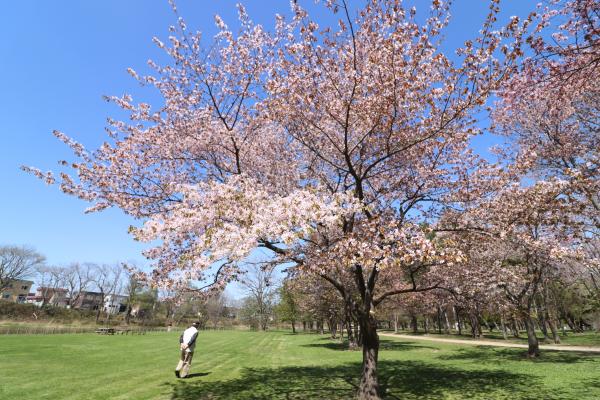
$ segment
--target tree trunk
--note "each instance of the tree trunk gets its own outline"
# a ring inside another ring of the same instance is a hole
[[[267,329],[267,324],[268,326],[267,320],[265,316],[261,316],[260,319],[260,328],[262,331],[266,331]]]
[[[515,338],[519,338],[519,329],[518,324],[515,318],[513,316],[512,321],[513,335]]]
[[[482,336],[482,332],[481,327],[479,323],[479,320],[476,314],[472,313],[470,313],[471,330],[471,334],[473,338],[479,338]]]
[[[576,328],[573,320],[571,316],[567,314],[566,316],[565,314],[565,320],[567,323],[569,327],[572,332],[576,332]]]
[[[337,324],[333,318],[331,319],[330,319],[328,323],[332,339],[336,339],[337,337]]]
[[[417,317],[415,315],[411,315],[411,323],[412,329],[414,334],[418,333]]]
[[[476,308],[475,313],[473,313],[473,317],[475,320],[475,325],[477,328],[477,337],[479,338],[483,336],[483,329],[481,329],[481,321],[483,318],[480,313],[478,308],[477,310]]]
[[[483,319],[484,323],[488,329],[488,332],[493,333],[493,329],[494,329],[493,325],[489,323],[489,321],[487,319]]]
[[[357,340],[352,327],[352,323],[350,319],[346,319],[346,326],[348,341],[348,345],[350,350],[354,350],[357,349],[358,345]]]
[[[126,325],[129,325],[130,321],[131,313],[131,307],[129,303],[127,306],[127,309],[125,315],[125,321]]]
[[[352,310],[350,305],[347,301],[344,303],[345,321],[346,329],[347,333],[349,350],[356,350],[358,347],[358,337],[356,333],[356,324],[353,317]],[[352,326],[353,322],[355,326]]]
[[[377,367],[379,344],[379,340],[376,329],[376,323],[367,316],[365,321],[361,321],[362,342],[363,354],[362,373],[357,394],[357,398],[361,400],[379,400],[380,398],[378,393],[379,389],[377,373]]]
[[[454,307],[454,311],[456,319],[456,324],[459,336],[462,336],[462,330],[460,316],[459,311],[455,305]]]
[[[394,312],[393,316],[394,318],[394,333],[398,334],[398,321],[399,317],[397,312]]]
[[[358,325],[355,321],[354,326],[354,340],[356,340],[356,347],[362,346],[362,333],[360,329],[358,329]]]
[[[451,332],[451,328],[448,316],[447,310],[445,309],[443,309],[443,316],[445,325],[444,328],[445,334],[449,335]]]
[[[543,335],[543,338],[544,342],[549,342],[550,340],[548,333],[547,327],[546,323],[547,325],[546,313],[544,309],[540,309],[542,310],[538,310],[539,319],[539,323],[540,329]]]
[[[291,322],[292,327],[292,331],[295,335],[296,331],[295,326],[295,322],[293,319]]]
[[[553,340],[555,344],[559,344],[561,343],[560,338],[558,333],[557,328],[554,321],[550,315],[547,319],[547,322],[552,334]]]
[[[537,358],[540,354],[539,345],[538,340],[536,336],[534,322],[532,317],[528,315],[525,319],[526,328],[527,332],[528,340],[528,357],[533,358]]]
[[[504,340],[507,340],[507,329],[505,324],[504,319],[505,318],[501,317],[501,328],[503,335]]]

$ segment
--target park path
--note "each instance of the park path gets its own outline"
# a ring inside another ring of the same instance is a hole
[[[476,345],[516,348],[522,348],[527,349],[528,345],[522,344],[512,343],[488,340],[465,340],[457,339],[439,338],[424,336],[416,336],[388,333],[379,333],[380,336],[390,337],[414,340],[420,340],[455,344]],[[540,350],[550,350],[582,352],[587,352],[600,353],[600,347],[581,346],[563,345],[546,345],[540,344]]]

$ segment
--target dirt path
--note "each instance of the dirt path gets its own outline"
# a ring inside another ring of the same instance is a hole
[[[523,348],[527,350],[528,346],[524,344],[509,343],[505,342],[488,340],[467,340],[455,339],[439,338],[424,336],[415,336],[399,334],[385,333],[379,333],[380,336],[392,337],[405,339],[431,341],[436,342],[457,344],[470,345],[495,346],[496,347]],[[540,344],[540,350],[550,350],[567,351],[600,353],[600,347],[581,346],[559,345],[544,345]]]

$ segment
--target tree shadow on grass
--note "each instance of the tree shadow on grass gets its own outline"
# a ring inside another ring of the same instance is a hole
[[[331,350],[349,350],[348,343],[346,342],[328,342],[324,343],[314,343],[301,345],[301,347],[312,347],[323,348]]]
[[[404,350],[427,349],[436,349],[438,348],[411,342],[404,342],[396,340],[380,340],[380,350]],[[324,348],[332,350],[340,350],[345,351],[349,350],[348,341],[340,342],[331,342],[331,338],[326,338],[328,342],[324,343],[314,343],[302,345],[302,347],[313,347]],[[356,349],[361,351],[361,348]]]
[[[447,360],[470,360],[477,363],[486,364],[494,364],[500,361],[524,361],[536,363],[562,363],[571,364],[581,362],[588,362],[594,360],[600,361],[600,355],[593,353],[572,352],[547,350],[541,349],[541,356],[534,359],[527,358],[527,350],[523,349],[497,348],[489,346],[477,346],[475,347],[458,349],[449,354],[440,355],[438,359]]]
[[[587,380],[583,382],[583,386],[590,389],[596,389],[600,391],[600,380],[596,380],[598,379],[594,380]]]
[[[314,336],[318,336],[325,335],[315,331],[304,331],[300,329],[294,333],[290,331],[279,331],[284,335],[290,336],[307,335]],[[330,339],[330,336],[327,337],[323,339]],[[328,332],[324,333],[327,334],[327,333]]]
[[[430,349],[437,350],[440,348],[433,346],[431,346],[419,343],[394,340],[380,339],[380,350],[407,350],[426,349]]]
[[[235,400],[264,399],[284,400],[325,399],[333,400],[352,399],[356,390],[361,368],[360,363],[351,363],[338,366],[320,366],[265,368],[245,368],[239,378],[225,381],[207,382],[201,380],[166,383],[172,387],[172,400],[230,399]],[[449,397],[471,399],[530,399],[534,398],[553,399],[562,398],[556,390],[545,392],[540,388],[536,377],[504,371],[482,370],[464,370],[454,366],[450,368],[417,361],[390,361],[386,360],[379,363],[379,377],[382,396],[387,399],[439,399]]]

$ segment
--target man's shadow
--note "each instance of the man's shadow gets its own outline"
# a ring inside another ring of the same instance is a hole
[[[191,378],[196,377],[206,376],[210,374],[210,372],[199,372],[197,373],[193,373],[189,374],[184,378],[182,379],[187,379]]]

